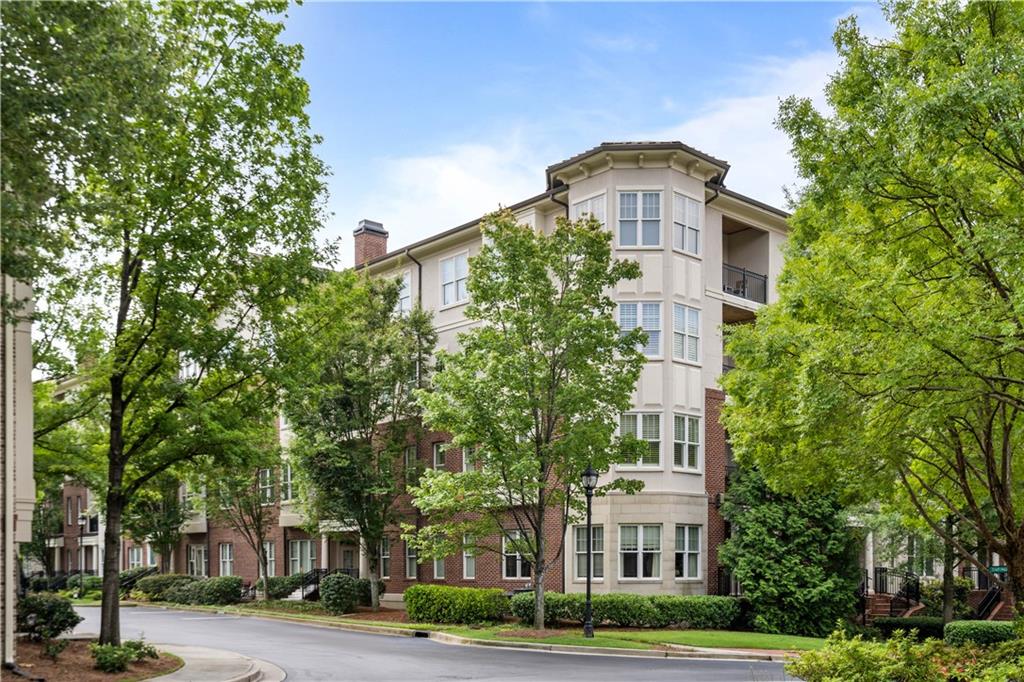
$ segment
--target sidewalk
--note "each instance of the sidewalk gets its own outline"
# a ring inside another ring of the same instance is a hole
[[[157,678],[161,682],[279,682],[285,679],[285,672],[275,665],[268,662],[250,658],[234,652],[203,647],[154,644],[158,649],[176,655],[184,661],[184,666],[171,674]]]

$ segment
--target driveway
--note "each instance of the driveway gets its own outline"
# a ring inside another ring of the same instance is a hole
[[[636,657],[568,654],[450,645],[426,639],[359,633],[316,626],[238,616],[137,607],[121,609],[122,638],[144,637],[151,642],[227,649],[272,662],[287,671],[289,681],[400,681],[503,680],[514,681],[536,680],[606,682],[639,679],[649,682],[773,682],[787,679],[780,663],[764,662],[683,659],[648,659]],[[97,633],[99,629],[99,607],[78,607],[78,612],[85,618],[75,632]]]

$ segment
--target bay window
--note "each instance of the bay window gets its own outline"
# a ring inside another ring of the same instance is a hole
[[[621,525],[620,530],[620,578],[650,579],[660,578],[661,546],[661,525]]]

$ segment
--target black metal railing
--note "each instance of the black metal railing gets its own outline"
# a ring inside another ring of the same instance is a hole
[[[862,624],[867,624],[867,619],[869,588],[870,577],[868,568],[862,569],[861,580],[857,588],[855,593],[857,600],[858,610],[860,614]]]
[[[255,601],[257,594],[257,583],[253,583],[249,584],[243,584],[240,597],[242,602]]]
[[[719,566],[717,572],[717,595],[722,596],[738,596],[742,593],[737,583],[733,578],[732,573],[725,567]]]
[[[128,594],[142,578],[154,574],[158,572],[158,567],[152,566],[144,569],[123,579],[120,583],[120,590],[122,594]]]
[[[920,578],[913,573],[899,571],[885,567],[874,567],[874,589],[876,593],[890,595],[890,615],[898,616],[915,604],[920,603]]]
[[[334,573],[346,572],[353,569],[329,569],[320,568],[313,569],[304,574],[299,588],[301,598],[305,600],[314,600],[319,598],[320,582],[327,576]]]
[[[995,608],[1002,600],[1002,591],[999,586],[993,585],[989,589],[977,608],[975,614],[975,619],[980,620],[986,620]]]
[[[971,581],[977,590],[988,590],[992,585],[992,581],[988,574],[974,566],[964,566],[960,574]]]
[[[767,275],[749,271],[744,268],[723,263],[723,277],[722,284],[724,292],[733,295],[760,303],[766,303],[767,281]]]

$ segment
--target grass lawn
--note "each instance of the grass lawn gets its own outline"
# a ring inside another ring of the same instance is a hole
[[[516,627],[501,626],[485,628],[453,628],[444,630],[450,634],[477,639],[495,640],[580,646],[611,647],[629,649],[652,649],[651,643],[639,641],[633,641],[614,636],[609,633],[595,634],[594,638],[590,639],[584,638],[581,633],[565,634],[537,638],[513,636],[506,634],[511,631],[521,629]],[[437,626],[426,626],[433,629]]]
[[[650,631],[633,631],[607,632],[608,636],[625,638],[630,640],[654,643],[662,643],[711,648],[789,650],[797,651],[818,649],[824,646],[825,639],[792,635],[737,631],[703,630],[652,630]]]

